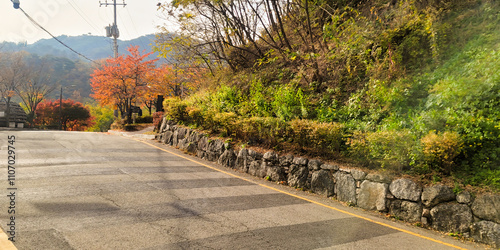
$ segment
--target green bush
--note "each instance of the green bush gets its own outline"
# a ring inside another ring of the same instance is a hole
[[[297,88],[289,86],[280,86],[274,94],[272,104],[273,111],[276,116],[286,121],[288,121],[297,118],[308,118],[308,101],[306,96],[303,92],[301,88]]]
[[[343,126],[338,123],[332,123],[320,122],[311,120],[307,120],[295,119],[288,123],[289,125],[289,134],[293,140],[294,143],[301,147],[318,149],[321,151],[327,151],[338,152],[343,142]]]
[[[414,151],[417,145],[416,140],[409,130],[402,130],[399,131],[355,132],[352,137],[348,140],[349,151],[351,158],[368,167],[386,169],[396,171],[401,171],[405,168],[408,168],[412,163]]]
[[[212,129],[212,131],[219,131],[223,132],[222,136],[232,136],[236,129],[236,125],[235,121],[239,118],[238,117],[235,113],[231,112],[222,112],[220,113],[216,113],[213,117],[212,115],[214,127],[210,129]]]
[[[455,178],[462,181],[464,185],[483,186],[487,186],[497,188],[495,189],[500,190],[500,170],[480,169],[475,169],[474,172],[468,172],[470,173],[462,172],[454,173]]]
[[[479,169],[487,169],[498,170],[500,165],[500,128],[498,125],[500,122],[500,116],[490,118],[481,116],[467,115],[463,115],[450,118],[450,126],[460,133],[462,136],[464,144],[462,158],[460,158],[462,170],[473,172],[477,171]]]
[[[240,119],[236,124],[238,137],[246,141],[251,141],[266,144],[270,146],[276,146],[280,142],[287,140],[286,134],[287,128],[287,123],[282,120],[278,118],[268,117],[249,117],[251,118]]]
[[[448,175],[451,173],[455,158],[460,154],[463,148],[463,143],[461,138],[459,134],[455,132],[448,132],[440,133],[436,134],[435,131],[430,131],[427,135],[422,138],[421,141],[423,148],[423,153],[427,162],[441,172]]]
[[[198,127],[203,127],[205,124],[206,126],[206,119],[203,111],[200,107],[190,106],[188,107],[187,108],[187,117],[189,124],[194,125]]]
[[[209,97],[212,108],[220,112],[236,112],[238,111],[241,98],[241,94],[239,90],[235,87],[231,87],[226,85],[221,85],[218,90]]]
[[[349,157],[366,167],[374,165],[374,161],[370,158],[370,149],[369,144],[366,138],[367,134],[361,131],[354,131],[352,135],[348,138],[346,143],[348,146],[348,151]]]
[[[90,110],[90,112],[91,116],[94,117],[94,121],[93,119],[94,124],[93,126],[88,128],[87,131],[96,132],[106,132],[111,128],[111,124],[113,124],[115,118],[113,114],[113,110],[109,108],[105,107],[101,107],[97,105],[89,105],[91,104],[85,106]]]
[[[254,79],[250,84],[250,94],[246,105],[252,108],[248,111],[252,116],[261,117],[271,116],[271,105],[267,97],[268,94],[261,81]],[[244,113],[248,113],[245,110]]]
[[[178,98],[173,98],[171,99],[165,99],[164,104],[163,103],[166,117],[169,119],[177,121],[186,121],[188,117],[187,109],[188,105],[183,101]]]

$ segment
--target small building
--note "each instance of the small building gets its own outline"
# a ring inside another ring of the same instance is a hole
[[[0,101],[0,127],[20,128],[24,128],[24,126],[27,120],[27,115],[24,110],[20,105],[16,103],[10,102],[10,111],[9,122],[7,125],[7,116],[6,118],[7,110],[7,106],[5,101]]]

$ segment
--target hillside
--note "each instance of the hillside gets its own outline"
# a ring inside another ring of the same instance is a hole
[[[54,86],[62,85],[65,91],[62,92],[63,98],[72,98],[82,102],[87,101],[91,93],[91,89],[89,83],[90,75],[93,71],[93,65],[85,59],[80,57],[53,39],[43,39],[31,44],[16,43],[4,42],[0,44],[0,53],[9,53],[22,51],[29,52],[25,56],[25,60],[28,65],[46,65],[50,80],[47,84]],[[112,39],[98,36],[83,35],[74,37],[64,36],[57,37],[62,41],[73,49],[91,59],[96,60],[113,57],[112,43]],[[139,46],[139,51],[146,53],[153,51],[151,45],[154,41],[156,35],[149,35],[126,41],[119,40],[119,54],[128,54],[127,48],[130,46]],[[61,95],[59,88],[51,92],[49,98],[56,99]],[[159,53],[154,53],[147,59],[156,59]]]
[[[186,13],[180,17],[190,17],[183,28],[196,30],[203,33],[203,40],[190,47],[196,57],[213,71],[212,82],[185,100],[166,100],[167,115],[178,122],[208,130],[217,135],[232,137],[241,147],[254,146],[271,148],[275,150],[309,155],[369,169],[390,172],[397,175],[406,174],[416,175],[422,181],[435,182],[447,177],[459,189],[471,184],[500,190],[500,76],[499,72],[500,52],[498,45],[500,38],[500,4],[489,0],[439,1],[378,0],[374,1],[318,1],[309,5],[275,6],[271,18],[258,24],[248,23],[247,15],[260,13],[257,6],[248,7],[246,14],[234,13],[236,21],[223,18],[229,13],[217,11],[231,9],[222,2],[197,10],[201,13]],[[167,43],[183,46],[192,45],[192,40],[186,39]],[[252,36],[251,28],[263,26],[258,36]],[[220,44],[208,47],[203,44]],[[279,9],[288,9],[285,14]],[[223,33],[230,28],[232,33]]]
[[[60,36],[57,38],[78,52],[93,60],[96,60],[111,57],[113,56],[113,42],[111,38],[99,36],[85,35],[79,36]],[[32,44],[14,43],[5,42],[0,45],[2,51],[11,52],[24,50],[32,54],[36,54],[42,56],[48,55],[56,57],[65,57],[71,59],[80,59],[78,55],[75,54],[54,39],[42,39]],[[140,51],[144,50],[147,53],[151,52],[151,44],[154,42],[155,36],[154,34],[144,36],[131,40],[126,41],[118,40],[119,49],[119,53],[123,54],[127,53],[126,49],[130,46],[140,46]],[[157,56],[152,54],[151,58],[155,58]]]

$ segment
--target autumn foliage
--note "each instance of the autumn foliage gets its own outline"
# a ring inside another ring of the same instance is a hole
[[[151,53],[143,54],[139,53],[138,48],[133,46],[128,48],[130,55],[123,55],[116,58],[110,58],[105,60],[94,72],[91,76],[91,86],[93,90],[93,97],[103,106],[111,106],[117,108],[120,112],[122,117],[127,116],[128,123],[131,123],[131,106],[145,106],[151,110],[151,107],[158,95],[169,96],[181,96],[185,95],[193,89],[196,89],[205,70],[194,67],[175,68],[167,64],[157,67],[154,63],[158,60],[146,60]]]
[[[157,74],[155,63],[156,60],[145,60],[151,53],[141,55],[138,50],[138,47],[130,47],[128,50],[131,55],[122,55],[116,58],[106,59],[104,63],[98,68],[96,68],[91,76],[91,86],[93,90],[93,97],[102,105],[110,105],[118,108],[123,117],[126,113],[129,124],[131,120],[131,105],[142,103],[144,99],[151,99],[154,94],[163,90],[157,87],[152,80]]]
[[[36,117],[34,121],[35,126],[42,128],[50,128],[55,129],[59,127],[60,121],[63,130],[76,131],[83,131],[88,127],[94,125],[89,110],[80,103],[69,99],[67,99],[62,101],[62,109],[61,111],[60,100],[47,100],[39,104],[36,113]]]

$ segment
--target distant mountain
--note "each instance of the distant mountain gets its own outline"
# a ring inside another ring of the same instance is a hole
[[[74,53],[54,39],[42,39],[32,44],[22,43],[0,42],[0,52],[13,52],[24,51],[28,52],[24,59],[30,65],[37,65],[46,64],[48,73],[50,77],[48,84],[57,87],[50,95],[50,99],[58,99],[60,94],[65,98],[71,98],[78,101],[84,101],[89,98],[91,91],[89,81],[95,65]],[[79,36],[60,36],[57,38],[74,50],[93,60],[105,59],[113,56],[113,39],[105,37],[88,35],[83,35]],[[151,52],[153,44],[156,36],[152,34],[126,41],[118,40],[119,50],[119,54],[128,54],[127,48],[131,46],[139,46],[139,50],[142,54]],[[150,55],[148,59],[156,59],[158,53]],[[164,63],[164,60],[159,60],[158,64]],[[58,88],[63,85],[63,89]]]
[[[111,38],[90,35],[70,36],[64,35],[57,38],[77,52],[82,54],[91,59],[96,60],[111,57],[113,56],[113,41]],[[0,49],[7,52],[14,51],[26,51],[32,54],[37,54],[41,56],[49,55],[56,57],[65,57],[71,59],[81,59],[80,57],[54,39],[43,39],[31,44],[6,42],[0,43]],[[130,46],[139,46],[139,51],[147,53],[151,52],[151,46],[154,42],[156,36],[152,34],[126,41],[118,40],[119,50],[119,54],[128,54],[127,49]],[[157,53],[150,56],[150,59],[156,58]]]

